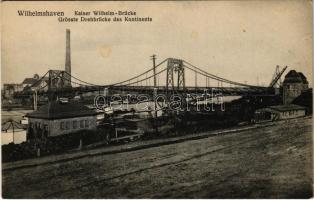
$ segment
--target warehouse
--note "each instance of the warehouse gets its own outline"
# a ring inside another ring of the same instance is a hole
[[[259,109],[255,111],[254,121],[257,122],[270,121],[286,119],[295,118],[305,116],[306,110],[306,108],[298,105],[290,104],[288,105],[282,105],[272,106],[265,108]]]

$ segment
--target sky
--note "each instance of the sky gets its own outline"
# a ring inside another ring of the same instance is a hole
[[[2,2],[2,42],[1,75],[2,83],[20,83],[27,77],[31,77],[36,73],[43,76],[49,69],[64,70],[65,56],[65,32],[68,27],[71,31],[72,75],[76,76],[85,81],[97,84],[109,84],[125,80],[142,72],[152,67],[151,54],[157,54],[157,63],[169,57],[184,59],[208,72],[230,80],[254,85],[259,84],[269,85],[277,64],[281,67],[288,66],[288,70],[294,69],[303,72],[312,84],[312,2],[299,0],[293,1],[277,1],[204,1],[192,2],[188,1],[178,2],[83,2]],[[57,17],[22,17],[17,15],[17,10],[46,11],[63,11],[67,17],[73,17],[75,11],[92,11],[96,10],[111,11],[135,11],[138,17],[151,17],[153,22],[141,22],[104,23],[82,22],[77,23],[65,22],[58,22]],[[194,74],[186,72],[187,85],[193,84]]]

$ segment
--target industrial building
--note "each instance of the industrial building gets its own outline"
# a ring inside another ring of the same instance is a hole
[[[283,89],[283,95],[282,93],[283,101],[283,105],[270,106],[268,107],[256,110],[254,116],[254,122],[269,121],[280,120],[285,119],[301,117],[306,115],[309,111],[306,107],[294,104],[292,104],[301,94],[308,90],[308,86],[309,84],[306,78],[303,73],[294,70],[290,70],[286,75],[282,85]]]
[[[13,83],[11,84],[3,84],[2,97],[7,98],[11,98],[15,92],[19,92],[23,91],[23,85],[21,84],[17,84]]]
[[[290,70],[286,75],[283,84],[283,102],[284,104],[288,104],[292,103],[292,101],[300,95],[301,95],[301,93],[309,88],[308,86],[308,82],[306,78],[303,73],[299,72],[294,71],[296,70]]]

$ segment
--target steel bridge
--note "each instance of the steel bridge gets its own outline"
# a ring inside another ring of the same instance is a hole
[[[87,82],[82,80],[78,77],[61,70],[50,70],[45,74],[35,83],[31,86],[31,90],[15,93],[15,97],[23,97],[32,95],[35,93],[38,95],[59,95],[69,96],[80,95],[85,93],[92,92],[101,94],[106,90],[111,94],[137,93],[148,94],[152,94],[154,91],[160,93],[168,95],[173,94],[202,93],[206,90],[214,90],[224,95],[274,95],[275,91],[272,86],[266,87],[246,84],[233,81],[212,74],[182,59],[168,58],[156,65],[155,62],[156,57],[152,55],[153,63],[153,67],[133,77],[126,80],[111,84],[107,84],[101,85]],[[186,75],[194,76],[194,84],[188,86],[186,83]],[[47,83],[39,87],[35,87],[40,81],[48,79]],[[70,80],[71,86],[67,84]]]

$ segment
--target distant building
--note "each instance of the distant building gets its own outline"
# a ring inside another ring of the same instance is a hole
[[[3,87],[3,96],[6,98],[8,98],[12,97],[15,92],[19,92],[23,90],[23,85],[21,84],[4,84]]]
[[[255,111],[255,116],[254,118],[256,122],[267,121],[271,121],[285,119],[295,118],[305,116],[306,112],[306,108],[302,106],[291,104],[287,105],[282,105],[272,106],[265,108],[259,109]]]
[[[33,78],[25,78],[22,83],[23,87],[23,88],[30,87],[34,84],[39,80],[39,77],[36,73]]]
[[[23,82],[22,83],[23,87],[23,91],[37,90],[38,91],[47,91],[48,89],[49,78],[48,77],[44,77],[40,78],[38,74],[34,74],[33,78],[25,78]]]
[[[29,119],[28,129],[27,134],[27,140],[36,139],[34,138],[40,139],[62,135],[66,134],[80,130],[91,130],[96,129],[96,118],[97,112],[94,111],[81,104],[74,102],[66,102],[54,101],[47,104],[41,107],[36,111],[33,112],[26,115]]]
[[[283,84],[283,103],[286,104],[290,104],[296,98],[304,91],[308,89],[308,82],[306,78],[303,73],[299,72],[294,71],[296,70],[291,70],[285,77]]]
[[[49,78],[47,77],[42,78],[41,80],[39,80],[33,84],[30,88],[31,90],[44,91],[46,92],[48,89],[49,80],[48,80]]]

